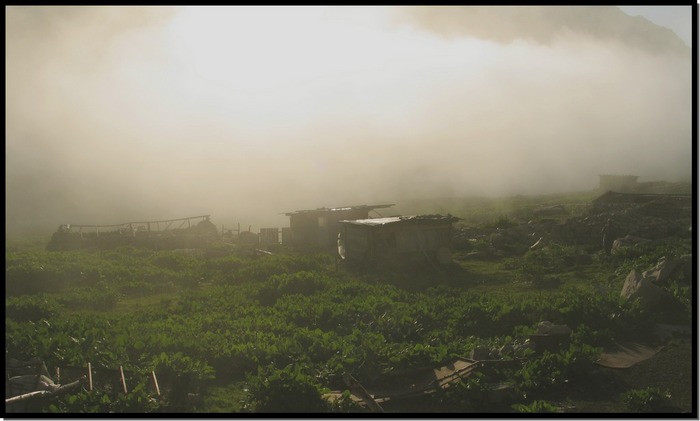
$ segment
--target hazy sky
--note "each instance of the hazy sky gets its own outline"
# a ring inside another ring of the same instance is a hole
[[[620,6],[619,8],[624,12],[633,16],[641,16],[658,25],[671,29],[690,47],[692,47],[692,15],[690,6]]]
[[[54,228],[62,223],[110,223],[211,214],[216,225],[287,226],[283,212],[327,206],[398,202],[403,198],[465,194],[531,194],[590,189],[597,185],[597,174],[638,174],[641,181],[691,179],[691,100],[690,7],[625,8],[629,15],[610,7],[100,7],[6,7],[6,226],[11,230],[37,224]],[[632,16],[640,11],[654,21]],[[668,22],[676,32],[657,25]]]

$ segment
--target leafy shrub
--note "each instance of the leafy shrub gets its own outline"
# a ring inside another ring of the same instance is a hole
[[[257,375],[248,377],[249,389],[249,396],[245,408],[256,412],[269,413],[288,412],[329,412],[330,404],[322,398],[322,391],[313,377],[305,374],[301,365],[293,364],[280,370],[271,365],[259,368]]]
[[[694,253],[691,241],[674,241],[669,242],[663,242],[653,241],[637,244],[633,247],[624,247],[615,252],[607,262],[611,266],[617,269],[615,271],[618,276],[627,276],[631,270],[637,269],[642,271],[655,266],[663,257],[671,258]]]
[[[551,244],[543,248],[532,250],[528,250],[521,259],[520,266],[520,272],[524,275],[526,279],[533,280],[541,279],[545,275],[559,273],[568,270],[571,266],[571,262],[575,262],[577,257],[584,253],[580,247],[574,246],[564,246],[556,244]]]
[[[431,396],[431,403],[437,412],[443,412],[445,408],[450,408],[454,411],[467,412],[481,411],[487,409],[490,403],[489,395],[490,391],[485,380],[486,376],[482,373],[477,371],[461,381],[452,385],[448,388],[444,389],[438,389],[436,393]]]
[[[184,271],[194,266],[199,262],[194,257],[178,252],[167,251],[169,252],[159,252],[151,257],[150,260],[152,264],[160,268],[178,271]]]
[[[671,395],[668,390],[662,392],[659,388],[649,387],[641,389],[633,389],[624,393],[622,397],[623,401],[632,412],[660,412],[670,403]]]
[[[330,412],[337,413],[349,413],[368,412],[369,410],[361,406],[351,398],[351,393],[346,389],[339,398],[334,401],[330,403]]]
[[[106,311],[113,309],[120,299],[120,294],[106,285],[102,285],[99,287],[90,287],[79,289],[74,289],[58,297],[57,300],[67,307],[78,308]]]
[[[6,299],[6,316],[16,321],[37,321],[43,319],[49,319],[59,312],[60,307],[55,300],[49,298],[42,294],[37,295],[14,297],[10,297]]]
[[[163,352],[151,362],[158,374],[159,380],[164,385],[168,385],[169,390],[166,391],[168,406],[172,409],[177,410],[181,410],[185,409],[188,393],[200,393],[206,389],[208,382],[214,379],[215,375],[214,369],[205,362],[198,359],[179,352],[170,355]]]
[[[645,339],[650,340],[654,339],[655,335],[653,329],[649,329],[649,326],[653,326],[660,321],[661,314],[642,304],[641,299],[638,298],[633,300],[627,300],[620,303],[614,315],[614,320],[619,327],[620,333],[626,336],[637,338],[639,340]]]
[[[677,318],[672,322],[681,324],[683,320],[687,320],[691,319],[693,312],[693,298],[692,287],[680,285],[676,282],[672,282],[669,288],[669,290],[673,296],[677,304],[674,311],[669,315],[671,319]]]
[[[295,273],[287,274],[272,275],[259,291],[258,298],[261,304],[266,305],[274,304],[278,299],[286,295],[300,294],[305,295],[310,295],[322,290],[329,284],[327,279],[315,272],[307,271],[300,271]]]
[[[516,412],[521,413],[553,413],[560,412],[558,408],[546,401],[542,400],[536,400],[531,403],[527,405],[525,404],[514,404],[512,407]]]
[[[32,294],[49,290],[50,282],[50,273],[46,270],[47,262],[39,253],[25,252],[19,253],[8,253],[6,256],[6,266],[5,287],[6,295],[11,295]]]
[[[600,355],[600,349],[585,344],[573,343],[567,348],[555,353],[546,351],[538,358],[534,358],[526,362],[522,369],[515,374],[520,383],[520,388],[527,394],[531,393],[546,392],[569,385],[574,382],[583,380],[590,372],[591,368]]]
[[[152,413],[157,412],[160,408],[160,402],[148,394],[146,390],[145,383],[141,382],[126,394],[120,393],[116,396],[108,393],[100,393],[96,390],[91,392],[85,391],[60,397],[54,398],[52,403],[48,405],[47,412],[54,413]]]
[[[320,254],[318,255],[279,255],[265,256],[248,261],[235,273],[236,283],[255,281],[267,281],[271,276],[302,271],[306,271],[323,270],[334,263],[334,257],[326,254]]]
[[[517,225],[517,222],[516,222],[512,220],[506,215],[500,215],[497,219],[486,225],[487,228],[499,228],[503,229]]]

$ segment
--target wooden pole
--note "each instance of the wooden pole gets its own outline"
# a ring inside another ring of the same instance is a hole
[[[122,387],[124,394],[128,394],[127,386],[125,380],[123,369],[123,367],[121,366],[119,367],[121,380]]]
[[[93,389],[92,371],[91,367],[91,363],[88,362],[88,379],[89,391],[92,391]]]
[[[160,396],[160,391],[156,375],[155,371],[153,371],[151,372],[151,376],[156,392],[157,395]]]

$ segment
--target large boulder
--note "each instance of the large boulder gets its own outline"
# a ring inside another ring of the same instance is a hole
[[[676,259],[663,259],[653,268],[642,273],[644,277],[651,277],[656,285],[664,285],[673,280],[676,279],[683,281],[690,281],[692,273],[692,256],[688,255],[684,255]]]
[[[633,269],[625,280],[621,293],[621,298],[626,301],[639,299],[641,305],[648,310],[657,306],[663,298],[669,295],[667,291],[655,284],[653,276],[646,276]]]

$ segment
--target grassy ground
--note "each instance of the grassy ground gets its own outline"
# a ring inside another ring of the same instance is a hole
[[[633,389],[656,388],[662,391],[669,391],[671,398],[671,403],[667,410],[671,413],[691,413],[697,398],[692,387],[694,373],[697,374],[692,364],[694,353],[693,344],[689,341],[676,341],[668,344],[655,356],[632,367],[624,369],[600,368],[597,383],[582,388],[579,397],[571,401],[575,408],[571,412],[586,413],[627,413],[631,410],[624,404],[623,395],[626,391]]]
[[[357,272],[350,274],[341,266],[334,277],[339,283],[350,277],[370,283],[386,283],[411,292],[424,292],[432,288],[442,286],[490,297],[522,296],[524,300],[530,294],[537,294],[544,289],[551,292],[570,287],[591,288],[592,293],[604,289],[615,292],[620,290],[625,277],[616,273],[616,268],[595,256],[591,264],[564,268],[551,275],[558,281],[549,285],[534,285],[531,279],[523,276],[519,258],[501,258],[481,259],[468,256],[467,251],[455,251],[454,263],[450,266],[411,272]],[[689,413],[693,408],[693,347],[690,342],[676,341],[668,344],[656,356],[631,368],[618,370],[599,368],[591,382],[574,386],[566,393],[552,394],[552,400],[575,413],[625,413],[630,410],[623,401],[622,394],[631,389],[654,387],[671,393],[671,411]],[[530,197],[446,199],[442,201],[419,201],[399,204],[406,209],[401,214],[450,213],[463,219],[460,224],[468,225],[490,224],[502,217],[517,219],[539,207],[564,204],[569,216],[581,214],[598,192],[579,193]],[[65,309],[71,313],[112,315],[116,316],[134,313],[146,313],[151,309],[169,309],[187,293],[217,288],[215,283],[199,283],[175,285],[170,289],[159,289],[144,295],[123,294],[114,307],[106,309]],[[206,413],[223,413],[240,412],[245,395],[246,384],[238,378],[230,383],[220,381],[209,389],[199,410]],[[6,241],[7,251],[42,250],[49,238],[34,238]],[[182,256],[168,255],[167,263],[187,265],[189,261]],[[512,408],[497,408],[509,413]],[[132,260],[142,262],[138,256]],[[144,272],[144,276],[150,276],[151,272]]]
[[[599,196],[601,192],[596,190],[578,192],[531,196],[489,197],[458,197],[434,199],[414,199],[397,202],[396,206],[386,210],[386,213],[407,215],[414,214],[451,214],[462,219],[459,224],[472,225],[490,223],[501,217],[517,218],[530,212],[535,209],[549,206],[562,205],[570,216],[579,215],[587,210],[592,200]]]

